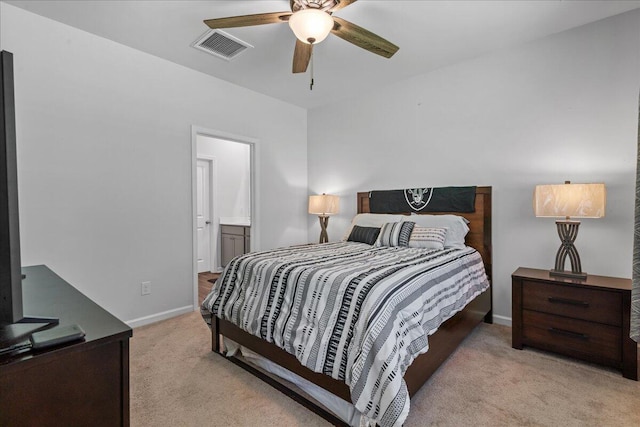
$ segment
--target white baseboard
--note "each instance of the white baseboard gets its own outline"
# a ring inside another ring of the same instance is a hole
[[[159,313],[131,320],[125,322],[129,327],[134,328],[146,325],[188,313],[195,311],[194,306],[190,305],[189,306],[185,306]]]
[[[512,327],[512,318],[510,317],[502,316],[494,314],[493,315],[493,322],[496,324]]]

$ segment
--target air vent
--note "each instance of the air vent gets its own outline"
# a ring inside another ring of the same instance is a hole
[[[253,46],[220,30],[209,30],[191,45],[193,47],[228,61],[233,59],[249,48],[253,48]]]

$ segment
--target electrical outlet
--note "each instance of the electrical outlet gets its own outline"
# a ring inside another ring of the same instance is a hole
[[[151,281],[141,282],[141,295],[150,295],[151,293]]]

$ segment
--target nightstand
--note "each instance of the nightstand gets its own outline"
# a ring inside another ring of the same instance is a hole
[[[577,280],[548,275],[550,271],[520,267],[512,275],[512,348],[519,349],[529,346],[620,369],[625,378],[638,380],[637,344],[629,338],[630,322],[631,280],[627,279],[590,275],[584,280]]]

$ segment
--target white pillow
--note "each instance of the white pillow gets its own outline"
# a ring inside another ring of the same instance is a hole
[[[376,227],[381,228],[385,223],[392,222],[399,222],[403,220],[403,218],[410,219],[406,215],[390,214],[382,214],[362,213],[356,215],[353,219],[351,224],[344,235],[342,239],[345,242],[348,238],[354,225],[357,225],[363,227]]]
[[[421,248],[437,250],[443,250],[447,232],[447,228],[418,227],[414,226],[409,239],[408,246],[414,248]]]
[[[469,230],[466,218],[460,216],[448,214],[444,215],[427,215],[413,214],[409,216],[405,216],[406,220],[415,222],[415,227],[440,228],[446,228],[447,230],[443,248],[456,248],[460,249],[465,247],[465,237]]]

